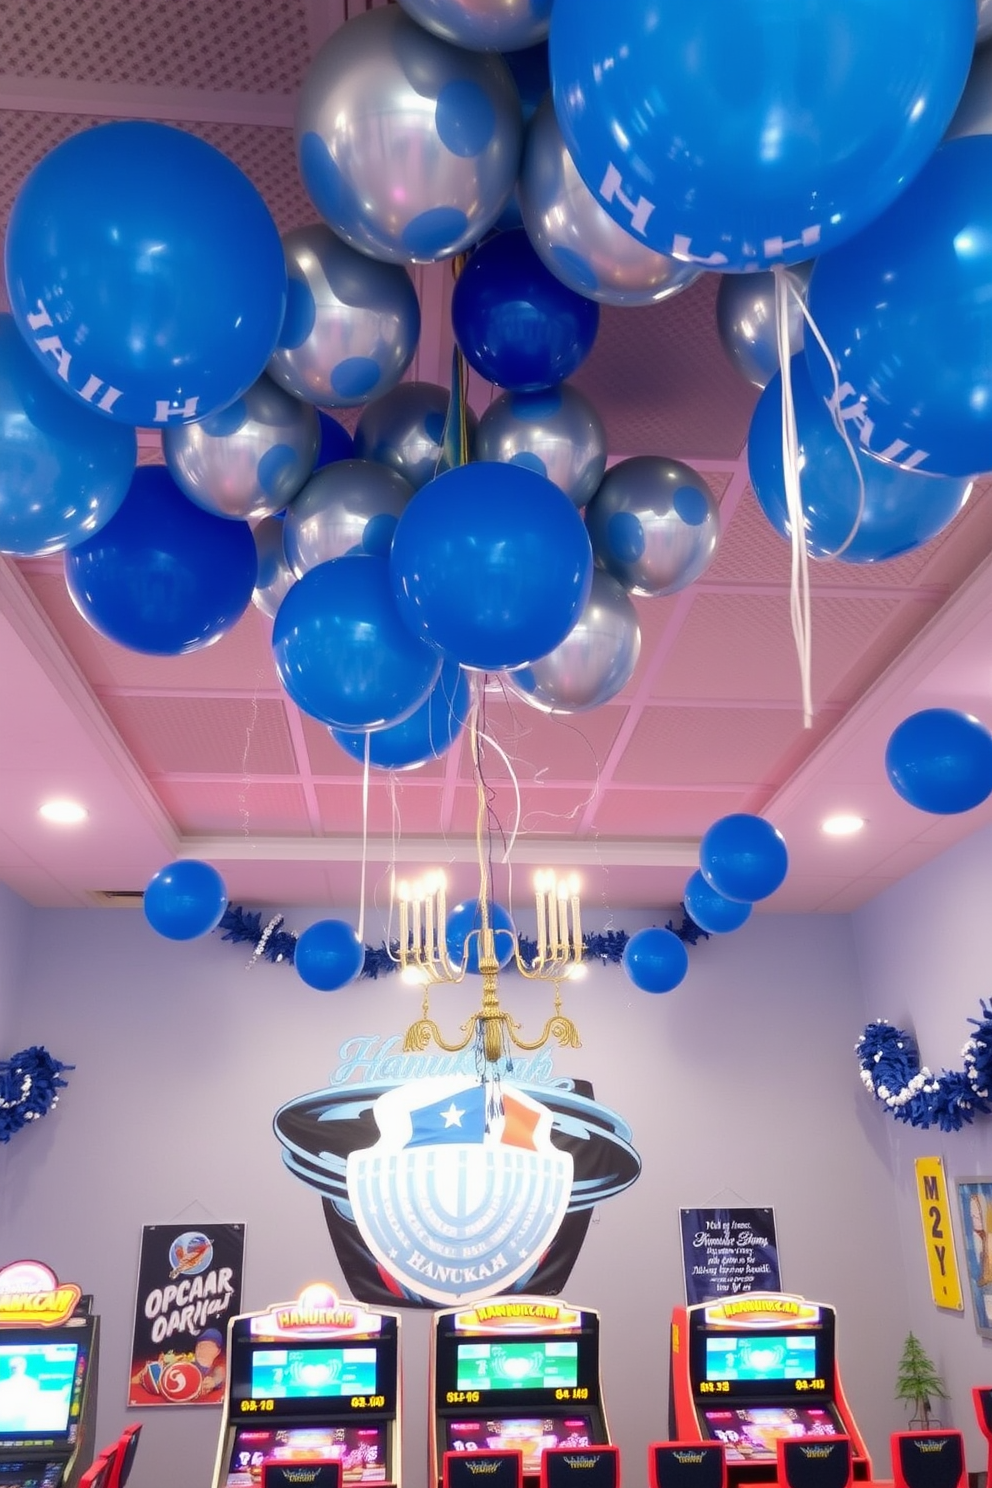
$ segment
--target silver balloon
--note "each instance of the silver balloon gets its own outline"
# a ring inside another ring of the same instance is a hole
[[[303,83],[296,116],[297,155],[304,184],[320,215],[349,243],[371,256],[393,262],[429,262],[451,257],[478,241],[497,220],[515,185],[522,138],[521,106],[510,71],[498,53],[469,53],[425,31],[394,5],[357,15],[337,30],[318,52]]]
[[[321,563],[356,551],[388,556],[397,521],[413,493],[412,485],[396,472],[367,460],[340,460],[317,471],[285,514],[283,539],[287,560],[298,578]]]
[[[288,273],[287,309],[279,341],[267,368],[269,375],[296,397],[327,408],[357,407],[384,394],[397,384],[415,355],[421,328],[419,304],[410,275],[401,265],[379,263],[349,246],[322,224],[311,224],[288,233],[283,240]]]
[[[945,139],[954,139],[992,133],[992,43],[976,48],[967,81],[960,102],[946,134]],[[987,12],[986,23],[992,30],[992,0],[982,7]]]
[[[356,456],[388,466],[408,480],[414,489],[419,489],[438,473],[442,454],[442,441],[450,397],[449,390],[429,382],[409,382],[401,384],[366,408],[358,421],[354,438]],[[470,410],[466,410],[469,439],[469,458],[474,458],[474,443],[478,420]]]
[[[549,713],[579,713],[599,706],[617,695],[632,677],[640,653],[641,635],[635,607],[622,585],[602,569],[595,570],[589,600],[572,630],[557,648],[534,664],[503,674],[507,690],[541,711]]]
[[[548,37],[552,0],[502,0],[495,6],[491,0],[399,0],[400,5],[423,27],[455,45],[472,50],[514,51],[534,45]]]
[[[657,456],[639,456],[621,462],[608,471],[599,489],[587,509],[585,518],[596,560],[632,594],[653,597],[675,593],[700,578],[717,551],[720,532],[719,508],[704,480],[693,469],[677,461]]]
[[[550,95],[539,106],[527,130],[518,194],[524,226],[534,247],[548,269],[573,290],[587,297],[614,306],[637,306],[667,300],[698,278],[702,271],[695,265],[680,262],[649,248],[611,218],[579,176],[560,131]]]
[[[546,391],[524,394],[506,392],[495,400],[481,419],[476,444],[476,457],[480,460],[517,464],[536,471],[560,487],[578,508],[585,506],[597,490],[605,471],[607,448],[605,429],[593,404],[567,382]]]
[[[763,389],[779,369],[775,308],[775,281],[772,272],[722,274],[717,297],[717,326],[720,339],[729,358],[748,381]],[[800,307],[790,293],[788,310],[790,355],[796,355],[803,347],[804,318]],[[789,267],[789,275],[805,297],[813,262],[804,262]]]
[[[230,518],[256,520],[282,510],[301,489],[312,472],[321,440],[317,409],[292,397],[263,375],[236,402],[198,422],[167,426],[163,432],[164,455],[173,479],[190,499],[208,511]]]
[[[978,0],[978,22],[977,39],[979,44],[992,36],[992,0]]]
[[[270,619],[274,619],[282,600],[296,579],[285,557],[283,538],[284,522],[282,518],[272,516],[264,519],[253,530],[258,560],[258,578],[251,600],[257,608]]]

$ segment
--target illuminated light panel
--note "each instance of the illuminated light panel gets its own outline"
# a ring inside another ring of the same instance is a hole
[[[845,837],[854,835],[861,831],[865,825],[865,819],[855,814],[838,813],[825,819],[820,826],[825,835],[836,837]]]
[[[38,812],[39,816],[48,823],[67,826],[77,825],[88,819],[88,811],[79,803],[66,799],[53,799],[42,804]]]

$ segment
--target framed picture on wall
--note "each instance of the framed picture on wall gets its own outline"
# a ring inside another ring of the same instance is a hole
[[[976,1328],[980,1336],[992,1339],[992,1177],[956,1181],[962,1224],[962,1231],[967,1272]]]

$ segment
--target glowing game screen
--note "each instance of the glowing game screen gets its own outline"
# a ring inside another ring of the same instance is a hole
[[[447,1423],[448,1438],[446,1450],[467,1452],[479,1450],[520,1450],[523,1455],[523,1474],[536,1477],[540,1471],[540,1459],[545,1448],[559,1446],[580,1448],[591,1446],[591,1423],[588,1417],[537,1417],[519,1419],[451,1421]]]
[[[722,1380],[737,1381],[766,1381],[812,1379],[817,1376],[816,1337],[810,1334],[709,1337],[705,1338],[705,1380],[710,1381]]]
[[[574,1388],[578,1382],[578,1342],[573,1340],[560,1342],[478,1343],[459,1343],[457,1347],[457,1390],[495,1391],[549,1388]]]
[[[30,1342],[26,1343],[0,1343],[0,1436],[62,1433],[67,1432],[78,1351],[78,1344]]]
[[[251,1357],[251,1399],[300,1399],[374,1394],[376,1390],[376,1349],[372,1347],[330,1347],[326,1348],[270,1348],[253,1350]]]
[[[757,1407],[748,1409],[705,1411],[704,1416],[711,1438],[723,1442],[728,1463],[775,1460],[777,1439],[800,1437],[831,1437],[837,1435],[837,1425],[831,1412],[824,1408],[804,1407]]]
[[[240,1428],[236,1433],[224,1488],[260,1488],[265,1463],[293,1462],[300,1463],[339,1460],[342,1465],[342,1479],[345,1484],[380,1483],[386,1480],[386,1445],[384,1427],[298,1427],[282,1429]]]

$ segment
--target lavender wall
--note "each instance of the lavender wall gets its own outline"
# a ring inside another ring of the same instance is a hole
[[[555,1073],[593,1080],[597,1098],[628,1119],[645,1167],[635,1187],[599,1207],[565,1296],[602,1311],[605,1396],[631,1488],[644,1482],[645,1443],[667,1430],[667,1321],[682,1294],[677,1207],[738,1202],[777,1208],[784,1286],[839,1306],[841,1360],[851,1401],[883,1466],[886,1435],[899,1422],[890,1387],[906,1321],[889,1167],[888,1134],[863,1099],[850,1049],[864,1018],[849,923],[845,918],[765,916],[734,936],[693,949],[689,979],[676,993],[654,998],[636,991],[616,968],[599,969],[566,997],[584,1047],[556,1054]],[[139,1226],[149,1222],[245,1220],[248,1227],[246,1306],[281,1300],[318,1275],[341,1282],[316,1195],[284,1170],[269,1124],[280,1102],[323,1085],[347,1039],[403,1032],[420,1000],[394,978],[323,997],[307,989],[289,968],[261,964],[246,972],[244,952],[214,937],[188,946],[156,939],[138,913],[32,912],[20,1028],[78,1066],[58,1112],[11,1144],[0,1206],[0,1256],[38,1253],[94,1294],[104,1325],[99,1434],[110,1440],[122,1426]],[[189,1408],[150,1413],[135,1481],[143,1488],[207,1488],[220,1416],[216,1411]],[[424,1487],[427,1318],[405,1315],[406,1478],[408,1488]],[[528,1032],[548,1015],[548,994],[505,977],[506,998]],[[474,1008],[477,989],[437,994],[436,1012],[452,1029]]]
[[[0,883],[0,1058],[4,1058],[21,1046],[15,1044],[15,1010],[23,972],[27,925],[29,910],[23,900],[4,885]]]
[[[980,1000],[991,996],[989,910],[992,899],[992,831],[984,829],[878,897],[853,917],[853,929],[869,1016],[914,1028],[924,1063],[934,1069],[961,1069],[961,1048],[970,1031],[967,1020],[978,1013]],[[952,1396],[941,1412],[943,1423],[958,1426],[966,1432],[970,1468],[985,1471],[988,1451],[975,1426],[969,1390],[992,1381],[992,1345],[977,1336],[967,1289],[961,1228],[955,1213],[958,1258],[966,1307],[961,1315],[939,1311],[931,1302],[915,1182],[914,1161],[917,1156],[941,1155],[952,1197],[955,1179],[992,1175],[992,1118],[983,1118],[961,1133],[918,1132],[892,1120],[879,1106],[871,1109],[871,1125],[884,1133],[890,1149],[895,1186],[894,1196],[908,1286],[902,1332],[914,1331],[935,1360]]]

